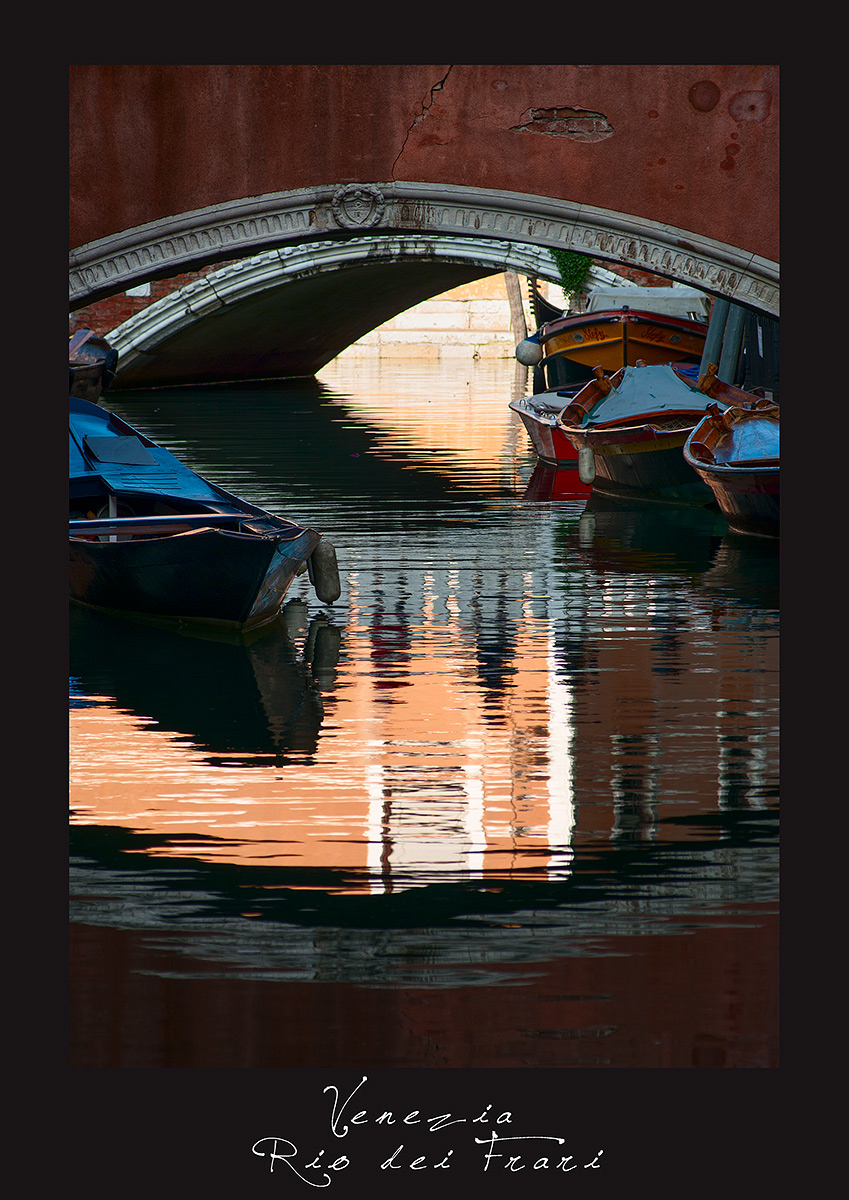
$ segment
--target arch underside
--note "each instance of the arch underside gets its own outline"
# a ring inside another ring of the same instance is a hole
[[[492,273],[506,271],[558,282],[557,268],[549,251],[519,243],[448,236],[378,235],[341,241],[329,240],[281,248],[234,261],[196,279],[138,312],[108,334],[122,364],[115,387],[142,387],[186,383],[312,375],[364,335],[392,317],[437,294]]]
[[[223,280],[205,276],[183,290],[170,308],[163,300],[129,322],[137,370],[143,375],[145,345],[167,351],[167,338],[179,338],[187,379],[221,377],[220,365],[209,362],[209,327],[202,338],[199,326],[214,318],[219,336],[238,313],[245,351],[259,356],[250,376],[310,374],[372,328],[423,299],[490,272],[507,270],[557,280],[550,249],[567,250],[649,271],[775,317],[779,315],[778,265],[745,251],[645,219],[532,195],[412,183],[392,183],[313,188],[240,200],[168,218],[90,243],[71,253],[69,308],[74,310],[147,281],[226,262],[232,265]],[[274,292],[273,319],[268,302]]]

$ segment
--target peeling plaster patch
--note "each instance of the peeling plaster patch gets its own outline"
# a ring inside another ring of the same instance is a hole
[[[738,122],[748,121],[763,122],[769,114],[771,105],[771,93],[763,91],[743,91],[735,94],[729,102],[728,109],[734,120]]]
[[[709,80],[703,80],[693,85],[689,90],[688,97],[691,104],[697,111],[704,112],[711,111],[719,101],[720,95],[720,89],[715,83]]]
[[[530,109],[520,125],[512,127],[512,131],[538,133],[584,142],[597,142],[611,136],[614,131],[605,116],[600,113],[566,106],[546,109]]]

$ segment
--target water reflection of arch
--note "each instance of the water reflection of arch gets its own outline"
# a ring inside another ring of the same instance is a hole
[[[513,478],[479,471],[479,460],[466,458],[467,441],[458,437],[456,451],[435,453],[438,448],[426,442],[399,453],[390,443],[394,428],[340,390],[322,381],[300,379],[129,391],[110,393],[109,409],[160,444],[168,445],[197,472],[262,505],[291,507],[291,491],[307,487],[310,498],[322,499],[326,494],[368,497],[369,502],[389,497],[414,500],[418,508],[437,512],[450,489],[471,498],[514,492]],[[384,520],[395,523],[396,513],[389,511]],[[229,449],[225,456],[219,447],[225,439]]]
[[[710,923],[730,906],[772,903],[778,899],[778,838],[774,816],[731,811],[718,815],[716,831],[702,814],[693,818],[686,839],[639,843],[623,840],[575,861],[572,872],[557,879],[500,879],[498,887],[482,887],[475,880],[398,890],[369,890],[369,880],[341,870],[233,865],[157,854],[165,835],[83,825],[70,827],[71,922],[142,932],[156,946],[167,929],[167,959],[160,958],[160,968],[171,974],[197,974],[193,960],[201,958],[210,977],[314,981],[346,980],[374,985],[449,986],[498,983],[500,966],[521,965],[532,979],[535,965],[545,959],[621,953],[619,938],[664,936],[678,920],[691,932],[701,912]],[[681,888],[681,871],[686,872],[690,886]]]

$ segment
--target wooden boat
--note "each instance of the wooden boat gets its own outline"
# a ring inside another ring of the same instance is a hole
[[[714,503],[713,491],[685,460],[683,450],[685,443],[712,403],[720,410],[735,404],[743,408],[757,402],[755,397],[717,379],[714,366],[696,382],[683,370],[673,365],[643,365],[623,367],[609,378],[597,367],[595,380],[578,392],[557,417],[558,426],[577,451],[580,476],[597,491],[671,503],[705,505]]]
[[[559,420],[560,415],[585,385],[575,385],[569,388],[560,388],[512,400],[507,406],[520,417],[536,453],[545,465],[568,470],[576,470],[578,465],[578,448],[567,434]],[[698,381],[698,368],[687,366],[678,366],[675,371],[694,384]]]
[[[535,367],[535,392],[589,382],[596,365],[609,372],[642,361],[649,365],[670,363],[700,365],[709,325],[695,315],[704,312],[705,297],[693,288],[657,288],[617,288],[597,289],[589,295],[586,312],[566,314],[546,322],[530,337],[519,344],[516,354],[519,361]]]
[[[89,328],[81,328],[69,337],[69,389],[72,396],[96,402],[103,391],[108,389],[114,380],[117,369],[118,353],[106,340],[98,336]]]
[[[706,314],[706,297],[695,289],[664,287],[652,288],[598,287],[589,295],[587,312],[555,315],[552,306],[535,297],[535,311],[548,317],[543,325],[515,348],[517,360],[534,370],[533,394],[510,402],[509,407],[519,416],[539,457],[547,464],[565,466],[577,463],[577,450],[558,425],[557,417],[569,400],[594,377],[595,370],[614,371],[625,365],[671,363],[696,381],[709,325],[697,317]]]
[[[273,515],[234,496],[200,477],[166,450],[91,400],[69,397],[69,493],[70,593],[72,600],[91,607],[143,617],[214,625],[231,629],[249,629],[275,618],[295,577],[307,569],[319,600],[330,604],[341,594],[335,550],[318,532]]]
[[[508,407],[520,417],[536,453],[544,464],[573,470],[577,469],[577,450],[557,424],[557,418],[568,401],[580,390],[580,386],[570,389],[557,389],[510,400]]]
[[[723,515],[731,528],[741,533],[779,537],[780,461],[780,428],[779,405],[765,398],[748,405],[725,407],[710,405],[705,416],[685,442],[683,456],[688,465],[711,490]]]

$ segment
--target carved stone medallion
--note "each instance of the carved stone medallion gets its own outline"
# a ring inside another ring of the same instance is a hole
[[[333,215],[340,226],[355,229],[364,229],[374,226],[381,218],[385,210],[385,200],[381,192],[377,188],[361,185],[347,185],[337,189],[333,195],[332,204]]]

